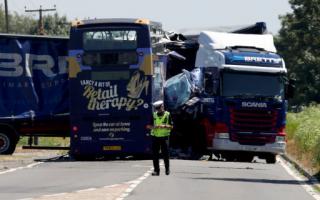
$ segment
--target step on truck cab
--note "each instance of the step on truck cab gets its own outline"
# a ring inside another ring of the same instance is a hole
[[[268,34],[261,35],[228,33],[210,32],[201,32],[198,39],[199,47],[196,58],[196,67],[200,68],[204,76],[204,91],[201,97],[201,110],[204,115],[202,122],[205,132],[207,144],[207,149],[212,150],[215,154],[219,154],[227,160],[252,161],[254,155],[266,159],[267,163],[276,163],[276,155],[284,153],[286,144],[285,133],[287,99],[291,94],[288,93],[288,82],[286,77],[287,71],[284,61],[276,52],[273,40],[273,36]]]

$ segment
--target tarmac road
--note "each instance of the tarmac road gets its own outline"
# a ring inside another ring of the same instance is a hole
[[[198,199],[204,200],[208,199],[225,200],[274,200],[278,199],[285,200],[315,200],[312,196],[304,190],[300,183],[287,173],[283,167],[278,163],[273,165],[258,163],[222,162],[209,162],[176,160],[172,162],[173,168],[171,177],[163,175],[159,177],[150,177],[137,187],[129,196],[128,200],[144,200],[153,199],[151,200],[176,199],[191,200]]]
[[[126,160],[124,161],[105,161],[85,162],[63,161],[38,163],[34,166],[29,167],[10,172],[0,173],[0,200],[31,199],[41,200],[86,199],[94,200],[103,199],[153,200],[174,199],[192,200],[196,199],[243,200],[263,200],[280,199],[284,200],[288,199],[293,200],[315,200],[301,185],[302,182],[295,180],[279,163],[272,165],[260,163],[221,162],[205,161],[171,160],[171,173],[168,177],[163,173],[158,177],[154,177],[150,176],[152,162],[148,160],[136,161]]]

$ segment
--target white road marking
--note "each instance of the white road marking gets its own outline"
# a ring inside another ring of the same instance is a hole
[[[17,199],[20,200],[32,200],[32,198],[24,198],[22,199]]]
[[[105,186],[102,188],[110,188],[120,186],[120,184],[116,184],[112,185]]]
[[[136,179],[132,181],[126,182],[131,185],[129,185],[129,187],[115,200],[122,200],[128,196],[129,196],[132,191],[144,180],[151,175],[151,174],[153,170],[153,168],[150,169],[140,177],[139,177]]]
[[[33,163],[23,167],[19,167],[10,169],[5,171],[0,172],[0,176],[2,174],[4,174],[12,172],[19,170],[30,168],[32,168],[38,165],[44,163],[42,162],[35,162],[37,163]]]
[[[153,168],[151,168],[141,176],[131,181],[126,182],[118,184],[108,185],[101,188],[110,188],[119,186],[123,184],[129,184],[129,187],[115,200],[122,200],[126,197],[129,196],[132,191],[144,180],[152,174]],[[72,192],[68,193],[59,193],[55,194],[43,195],[36,198],[49,197],[61,196],[66,195],[72,193]],[[100,188],[87,188],[89,189],[85,189],[74,191],[74,193],[80,193],[94,191]],[[31,164],[33,165],[29,165],[23,168],[30,168],[37,165],[36,164],[36,163]],[[35,198],[26,198],[24,199],[18,199],[21,200],[32,200]],[[163,166],[163,163],[161,163],[160,166]],[[42,163],[37,163],[40,164]],[[19,169],[21,168],[16,168]]]
[[[87,188],[89,189],[85,189],[76,191],[78,193],[84,192],[93,191],[97,189],[98,188]]]
[[[55,194],[44,195],[41,197],[54,197],[66,195],[68,193],[59,193]]]
[[[309,180],[305,177],[300,175],[294,168],[290,163],[279,157],[278,156],[278,160],[281,166],[293,177],[297,180],[300,184],[314,199],[319,200],[320,200],[320,196],[318,192],[311,186],[313,185],[307,182]],[[313,184],[319,184],[319,182],[315,180],[312,180]]]

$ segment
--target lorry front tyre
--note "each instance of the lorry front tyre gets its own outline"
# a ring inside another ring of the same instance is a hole
[[[254,156],[253,155],[241,154],[240,154],[237,159],[239,162],[252,162]]]
[[[276,162],[276,155],[274,154],[270,154],[266,156],[266,160],[267,164],[275,164]]]
[[[15,150],[17,142],[16,138],[8,131],[0,130],[0,154],[3,155],[12,155]]]
[[[225,153],[220,155],[226,160],[224,161],[231,162],[232,162],[236,160],[236,156],[230,153]]]

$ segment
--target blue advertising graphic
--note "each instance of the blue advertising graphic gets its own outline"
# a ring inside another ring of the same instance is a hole
[[[252,66],[271,67],[282,67],[282,59],[279,55],[272,53],[267,53],[263,54],[250,52],[244,52],[246,53],[240,52],[235,53],[231,52],[224,52],[224,53],[226,60],[226,64],[237,65],[247,65]]]
[[[20,118],[36,116],[45,116],[68,112],[69,108],[68,93],[68,73],[66,60],[68,40],[61,38],[29,37],[0,35],[0,117],[18,117]]]

